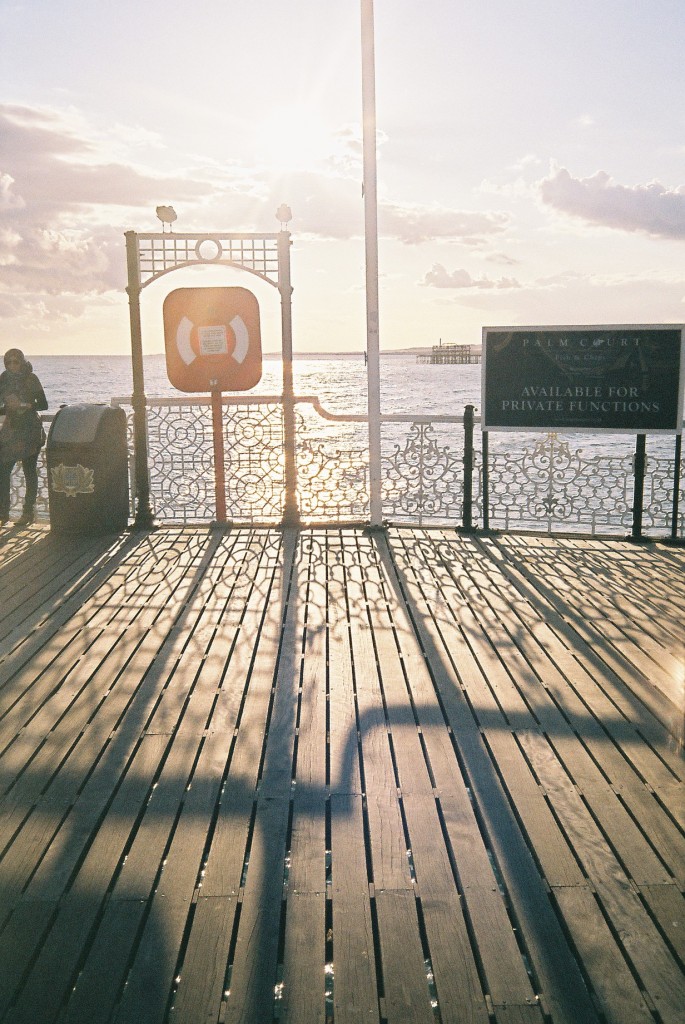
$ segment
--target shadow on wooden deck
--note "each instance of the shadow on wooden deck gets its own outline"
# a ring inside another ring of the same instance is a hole
[[[683,774],[685,552],[660,546],[523,536],[466,537],[447,531],[323,529],[210,531],[182,529],[89,540],[59,540],[35,528],[0,534],[0,1020],[16,1022],[176,1021],[419,1022],[679,1022],[685,1002],[685,864]]]

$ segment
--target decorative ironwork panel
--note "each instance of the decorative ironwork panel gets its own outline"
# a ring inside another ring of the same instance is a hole
[[[189,405],[181,407],[156,405],[148,409],[147,415],[151,500],[155,516],[162,520],[170,519],[184,521],[213,520],[215,507],[211,409],[206,406]]]
[[[283,411],[280,404],[262,404],[254,406],[224,406],[224,430],[227,514],[230,519],[238,520],[279,521],[283,512],[285,489]]]
[[[586,434],[583,448],[576,448],[570,439],[555,435],[491,435],[488,468],[489,525],[494,528],[615,534],[626,534],[631,529],[634,484],[633,437],[609,454]],[[382,491],[384,520],[410,525],[460,525],[463,514],[464,435],[461,417],[384,418],[382,429]],[[297,502],[302,519],[326,522],[366,521],[369,516],[368,426],[364,416],[326,413],[316,399],[299,397],[296,402]],[[210,522],[216,517],[211,405],[208,399],[149,399],[147,414],[152,504],[159,521],[186,523]],[[280,397],[223,400],[227,515],[234,522],[281,522],[285,502],[284,416]],[[643,527],[653,533],[669,534],[672,527],[674,460],[669,454],[672,438],[649,439],[645,484]],[[479,431],[475,431],[473,525],[483,525],[484,471]],[[48,519],[45,450],[40,459],[38,518]],[[681,465],[677,535],[685,534],[685,465]],[[12,475],[12,515],[20,508],[24,482],[19,465]],[[135,472],[131,463],[131,496],[133,513]]]
[[[634,453],[630,449],[624,454],[592,454],[582,448],[572,448],[570,440],[548,432],[522,448],[516,445],[516,437],[502,435],[496,451],[490,448],[488,469],[490,525],[496,528],[563,530],[575,532],[626,533],[632,526],[634,483]],[[665,530],[670,526],[674,464],[672,459],[647,457],[643,525]],[[482,516],[482,476],[475,501],[475,511]],[[632,436],[626,444],[634,445]]]
[[[322,419],[316,410],[305,405],[297,411],[296,420],[297,443],[296,444],[299,510],[302,518],[336,522],[366,520],[369,516],[368,453],[368,429],[366,425],[331,416]]]
[[[382,442],[382,494],[384,519],[413,523],[456,522],[461,521],[463,501],[463,426],[456,420],[449,424],[418,421],[407,424],[401,423],[384,424]]]
[[[657,455],[647,454],[645,483],[643,505],[643,523],[645,528],[661,528],[667,521],[671,526],[673,510],[675,467],[675,461],[664,453]],[[680,469],[679,504],[677,531],[679,537],[685,535],[685,458],[681,457]]]
[[[151,499],[155,516],[161,520],[189,522],[212,521],[216,513],[212,415],[208,401],[183,404],[178,402],[168,403],[157,400],[148,407],[147,414],[151,488]],[[228,518],[237,522],[278,522],[282,514],[284,491],[283,451],[284,447],[282,408],[279,403],[225,406],[223,423],[225,454],[226,500]]]
[[[278,281],[278,235],[240,235],[228,233],[181,234],[169,233],[137,234],[141,288],[163,274],[182,266],[204,264],[228,264],[237,266],[256,274],[275,285]]]

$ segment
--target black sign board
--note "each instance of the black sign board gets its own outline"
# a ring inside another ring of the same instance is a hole
[[[482,426],[484,430],[512,430],[644,432],[678,432],[682,429],[685,356],[685,330],[680,326],[614,326],[483,328],[482,370]]]

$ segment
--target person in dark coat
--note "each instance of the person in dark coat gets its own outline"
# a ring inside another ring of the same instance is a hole
[[[4,421],[0,429],[0,526],[8,522],[10,506],[10,483],[12,470],[17,461],[22,463],[26,486],[22,516],[18,521],[18,525],[26,525],[33,522],[38,486],[37,464],[40,451],[46,438],[38,412],[49,408],[42,385],[21,350],[15,348],[7,351],[4,357],[5,370],[0,376],[0,416],[4,415]]]

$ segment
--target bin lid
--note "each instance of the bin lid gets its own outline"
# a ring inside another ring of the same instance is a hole
[[[84,444],[91,443],[95,440],[98,428],[104,415],[112,411],[110,406],[103,404],[76,404],[62,407],[56,415],[52,426],[50,440],[53,445],[60,444]]]

